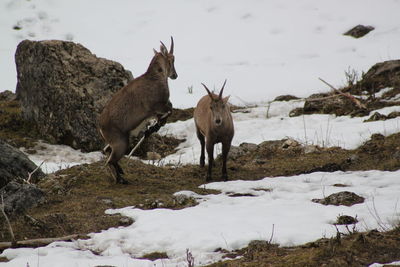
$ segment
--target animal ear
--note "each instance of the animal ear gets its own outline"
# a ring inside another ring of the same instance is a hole
[[[155,55],[158,53],[154,48],[153,51]]]
[[[163,42],[159,41],[161,42],[160,49],[161,53],[165,56],[169,55],[168,54],[168,51],[166,47]]]
[[[212,99],[213,99],[212,94],[205,84],[201,83],[206,90],[208,94],[211,98]]]
[[[230,95],[223,98],[223,103],[226,104],[227,104],[230,97]]]

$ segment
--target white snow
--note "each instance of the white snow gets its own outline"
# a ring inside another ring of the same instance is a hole
[[[58,170],[68,168],[80,164],[88,163],[92,163],[100,160],[104,157],[101,152],[96,152],[84,153],[80,151],[65,145],[51,145],[44,142],[39,142],[31,149],[35,149],[35,153],[31,154],[28,152],[29,150],[22,148],[21,150],[26,153],[30,160],[32,160],[37,166],[41,165],[42,171],[46,173],[50,173],[58,171]]]
[[[40,260],[40,266],[76,266],[90,266],[110,264],[114,266],[185,266],[185,251],[189,248],[195,259],[196,265],[202,265],[220,259],[220,254],[213,252],[219,248],[232,250],[244,247],[252,240],[269,240],[273,231],[273,242],[285,246],[296,245],[315,240],[321,237],[331,237],[337,233],[333,224],[339,215],[357,216],[359,222],[356,229],[360,231],[371,229],[387,230],[399,223],[400,212],[398,208],[400,184],[398,179],[400,172],[365,171],[363,172],[353,172],[315,173],[290,177],[265,178],[258,181],[242,181],[216,182],[200,186],[221,191],[219,194],[202,196],[191,192],[183,192],[199,200],[198,206],[177,210],[160,209],[146,210],[129,207],[116,210],[108,210],[107,214],[120,213],[136,220],[133,224],[127,227],[111,228],[100,233],[92,233],[90,240],[79,240],[73,243],[57,242],[43,248],[35,249],[7,249],[1,255],[13,260],[5,264],[9,266],[24,266],[27,262],[31,266]],[[332,186],[337,183],[347,185],[346,190],[356,193],[366,199],[364,203],[351,206],[326,206],[311,202],[315,198],[321,198],[343,190],[343,188]],[[154,251],[167,253],[171,260],[159,260],[152,263],[145,260],[132,259]],[[254,197],[230,197],[229,193],[251,193]],[[347,232],[344,228],[339,227],[342,231]],[[95,255],[89,251],[100,253]]]
[[[308,115],[290,118],[287,114],[294,108],[303,105],[302,101],[272,102],[268,109],[268,103],[278,95],[293,94],[301,97],[329,90],[317,77],[323,78],[337,87],[346,84],[344,72],[350,68],[359,72],[366,71],[377,62],[399,58],[400,29],[399,20],[400,0],[375,0],[323,1],[313,0],[263,1],[203,0],[140,1],[126,0],[110,1],[2,0],[0,4],[0,91],[16,89],[16,76],[14,55],[17,44],[22,40],[61,39],[81,43],[98,56],[119,61],[137,77],[145,71],[152,56],[152,48],[158,48],[160,39],[169,45],[169,36],[174,36],[178,80],[170,81],[171,101],[175,107],[193,107],[204,93],[199,83],[204,82],[211,88],[219,89],[224,79],[229,79],[225,90],[234,104],[260,104],[256,107],[248,108],[249,113],[234,113],[235,133],[233,146],[245,142],[259,143],[266,140],[277,140],[289,137],[306,144],[325,146],[339,146],[350,149],[357,147],[375,133],[387,135],[400,131],[398,119],[364,123],[368,117],[355,118],[326,115]],[[91,266],[102,265],[125,266],[185,266],[185,250],[190,249],[198,265],[217,261],[222,255],[214,251],[218,248],[230,250],[244,247],[253,239],[269,240],[274,225],[273,242],[283,245],[295,245],[334,235],[336,230],[332,224],[338,215],[349,215],[358,217],[357,230],[388,229],[399,222],[400,172],[367,171],[356,172],[315,173],[289,177],[266,178],[259,181],[234,181],[206,184],[201,187],[220,190],[220,194],[203,196],[190,192],[176,192],[196,198],[200,205],[180,210],[155,209],[146,211],[133,207],[106,211],[132,217],[135,221],[131,226],[114,228],[91,234],[91,238],[70,243],[56,242],[39,249],[7,249],[0,255],[12,260],[0,266]],[[88,155],[64,146],[41,145],[40,153],[28,156],[38,164],[45,160],[44,171],[50,172],[79,163],[92,162],[101,158],[99,151]],[[162,134],[185,138],[177,153],[168,157],[165,162],[198,163],[200,146],[195,136],[193,119],[167,125],[160,130]],[[349,185],[345,190],[354,192],[366,198],[365,203],[352,206],[325,206],[311,202],[312,198],[320,198],[343,189],[331,186],[337,182]],[[376,29],[359,40],[341,34],[358,24],[372,25]],[[168,253],[169,258],[152,262],[136,258],[155,251]],[[399,106],[377,110],[384,115],[399,110]],[[228,193],[252,193],[254,197],[230,197]],[[22,30],[12,30],[15,25],[21,26]],[[189,86],[193,86],[193,93],[189,93]]]
[[[271,100],[279,94],[292,94],[303,96],[329,89],[317,79],[323,78],[337,87],[346,84],[344,72],[350,68],[358,72],[366,71],[374,64],[381,61],[399,58],[400,29],[398,13],[400,2],[396,0],[358,0],[344,1],[293,0],[283,2],[279,0],[262,1],[258,0],[240,1],[225,0],[217,1],[208,0],[202,1],[187,0],[155,1],[122,0],[116,1],[99,0],[95,1],[17,0],[2,0],[0,4],[0,31],[2,35],[0,46],[0,92],[7,89],[14,91],[16,86],[16,74],[14,56],[17,44],[24,39],[40,40],[45,39],[71,40],[82,44],[99,56],[118,61],[137,76],[145,71],[153,54],[152,48],[158,48],[160,39],[168,46],[171,34],[175,40],[176,68],[179,76],[177,80],[170,81],[171,101],[175,107],[192,107],[205,92],[200,83],[204,82],[211,88],[220,88],[224,79],[228,79],[226,90],[235,104],[251,103]],[[360,39],[341,35],[358,24],[372,25],[376,29]],[[22,30],[13,30],[14,25],[20,25]],[[193,86],[193,94],[188,93],[189,86]]]

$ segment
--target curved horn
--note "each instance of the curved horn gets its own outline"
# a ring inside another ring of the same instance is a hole
[[[173,54],[174,50],[174,41],[172,35],[171,37],[171,44],[169,53],[172,54]]]
[[[222,96],[225,85],[227,81],[227,79],[225,79],[224,83],[221,89],[219,94],[219,98],[222,99]]]
[[[212,94],[205,84],[201,83],[203,85],[207,92],[210,97],[212,98]]]

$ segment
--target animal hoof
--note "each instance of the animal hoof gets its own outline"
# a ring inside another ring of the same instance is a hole
[[[129,181],[121,177],[119,177],[116,182],[118,184],[130,184]]]

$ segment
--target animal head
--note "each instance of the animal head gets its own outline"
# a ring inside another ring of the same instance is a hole
[[[160,48],[160,52],[157,52],[154,48],[155,57],[156,57],[160,58],[163,62],[162,63],[164,71],[166,76],[172,79],[176,79],[178,76],[176,72],[174,64],[174,60],[175,60],[173,52],[174,52],[174,41],[172,37],[171,35],[171,44],[169,52],[166,46],[165,46],[163,42],[161,42]]]
[[[202,83],[208,94],[211,99],[209,108],[210,108],[212,116],[212,120],[211,123],[218,127],[222,125],[227,116],[225,116],[227,112],[230,112],[228,104],[228,101],[230,96],[228,96],[224,98],[222,97],[224,88],[226,83],[226,79],[218,95],[214,94],[208,89],[206,85]]]

